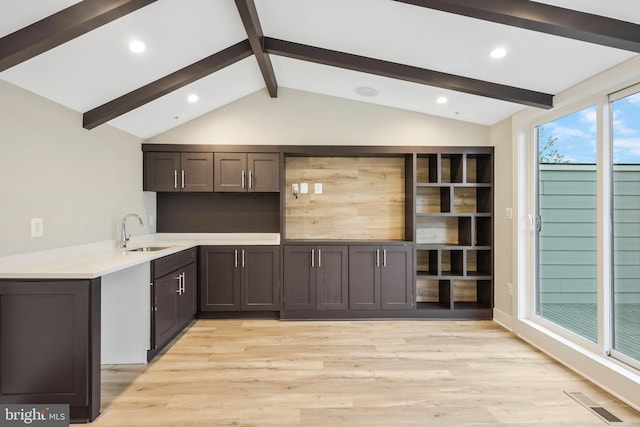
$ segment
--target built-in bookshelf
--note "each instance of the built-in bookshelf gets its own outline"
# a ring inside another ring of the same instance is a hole
[[[493,302],[493,162],[491,150],[470,152],[417,154],[415,172],[415,216],[416,306],[417,310],[442,310],[442,317],[491,317]]]

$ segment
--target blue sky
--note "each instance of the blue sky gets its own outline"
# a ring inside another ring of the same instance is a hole
[[[540,139],[540,148],[550,137],[557,138],[554,146],[563,157],[571,163],[596,163],[596,120],[597,116],[596,107],[592,106],[583,110],[542,125],[539,129]],[[614,145],[613,149],[614,163],[640,163],[640,92],[613,102],[613,114],[614,118],[613,129]]]

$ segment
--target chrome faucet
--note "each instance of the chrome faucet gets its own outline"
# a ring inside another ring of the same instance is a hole
[[[127,237],[126,228],[126,222],[127,218],[132,217],[137,217],[139,221],[141,227],[144,225],[141,217],[138,215],[134,213],[130,213],[130,214],[125,215],[122,220],[121,229],[121,247],[122,249],[126,249],[127,242],[128,242],[131,236],[131,234],[130,233]]]

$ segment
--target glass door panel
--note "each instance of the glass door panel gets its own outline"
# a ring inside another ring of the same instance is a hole
[[[537,233],[537,286],[536,313],[543,318],[592,341],[597,342],[596,216],[596,107],[593,106],[544,124],[537,128],[538,158],[537,178],[538,182],[538,216],[534,222]]]
[[[640,91],[616,100],[612,102],[613,132],[613,282],[613,349],[640,362]]]

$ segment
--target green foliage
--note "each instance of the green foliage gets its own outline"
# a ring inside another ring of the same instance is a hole
[[[545,129],[541,127],[539,129],[539,135],[538,139],[539,143],[539,163],[550,164],[569,163],[569,160],[565,158],[565,156],[559,152],[558,148],[555,145],[558,140],[558,137],[548,136],[545,142],[542,143],[545,137],[544,133]]]

